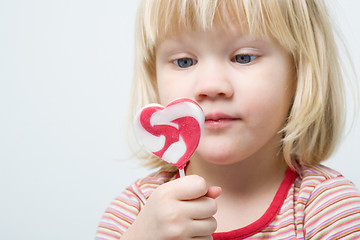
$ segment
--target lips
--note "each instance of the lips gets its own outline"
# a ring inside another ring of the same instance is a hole
[[[241,120],[241,118],[232,116],[227,114],[221,113],[211,113],[205,115],[205,128],[209,128],[214,129],[224,128],[237,121]]]

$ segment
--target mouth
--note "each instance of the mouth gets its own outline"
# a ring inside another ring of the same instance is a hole
[[[241,120],[241,118],[232,116],[222,113],[213,113],[211,114],[206,114],[205,119],[205,128],[213,129],[217,129],[224,128],[228,126],[237,121]]]

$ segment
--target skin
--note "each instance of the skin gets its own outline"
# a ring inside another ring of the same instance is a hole
[[[291,56],[277,42],[270,38],[259,38],[237,32],[223,32],[215,29],[210,31],[184,32],[159,44],[156,53],[156,67],[159,95],[161,104],[165,105],[177,98],[186,97],[197,101],[204,110],[206,118],[204,131],[200,144],[187,168],[187,176],[160,186],[151,196],[142,211],[122,239],[211,239],[212,232],[230,231],[247,225],[258,219],[268,208],[285,174],[286,166],[280,152],[281,135],[277,132],[282,129],[288,113],[293,95],[294,77]]]
[[[221,193],[220,187],[209,187],[204,179],[196,175],[190,175],[162,185],[152,193],[146,204],[132,225],[126,232],[121,239],[167,240],[174,239],[212,239],[211,234],[216,230],[217,226],[216,220],[213,216],[217,210],[217,206],[215,200]]]

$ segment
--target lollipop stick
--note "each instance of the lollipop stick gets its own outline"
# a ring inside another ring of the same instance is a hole
[[[185,172],[184,169],[179,169],[180,178],[185,176]]]

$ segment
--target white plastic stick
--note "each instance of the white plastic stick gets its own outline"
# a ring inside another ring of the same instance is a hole
[[[179,169],[180,178],[185,176],[185,172],[184,169]]]

